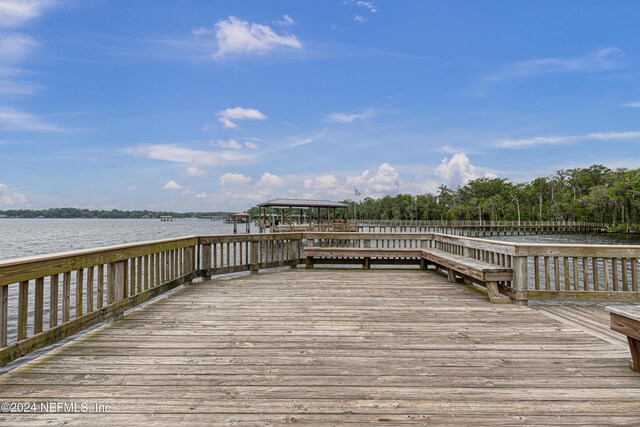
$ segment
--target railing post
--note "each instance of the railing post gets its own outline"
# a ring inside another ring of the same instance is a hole
[[[518,248],[516,248],[516,256],[513,257],[513,286],[516,293],[515,303],[518,305],[527,305],[528,303],[527,297],[528,283],[528,258],[525,256],[517,256]]]
[[[195,246],[190,246],[185,248],[183,261],[183,272],[186,274],[191,274],[194,270]],[[189,283],[192,281],[190,279]]]
[[[208,273],[212,266],[212,259],[211,255],[212,249],[212,245],[207,243],[201,246],[201,263],[202,263],[201,267],[204,271],[203,280],[210,280],[212,276]]]
[[[251,251],[250,258],[250,274],[257,274],[259,271],[258,258],[259,260],[259,242],[255,241],[251,241],[250,244]]]
[[[108,295],[108,304],[115,303],[124,299],[127,292],[127,261],[120,261],[108,264],[108,287],[107,291]],[[119,320],[122,316],[123,312],[114,313],[113,320]]]

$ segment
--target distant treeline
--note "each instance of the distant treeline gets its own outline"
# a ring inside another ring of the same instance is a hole
[[[159,218],[161,216],[171,216],[175,218],[203,217],[220,216],[224,214],[223,212],[190,212],[184,213],[166,212],[150,211],[146,210],[124,211],[115,209],[111,210],[94,210],[70,208],[53,208],[42,210],[10,210],[0,211],[0,216],[5,216],[11,218],[90,218],[132,219]]]
[[[638,224],[640,219],[640,169],[619,169],[613,170],[601,165],[595,165],[587,168],[561,169],[552,176],[538,178],[528,183],[516,184],[500,178],[493,179],[483,178],[477,179],[455,189],[441,186],[436,193],[415,196],[403,194],[375,199],[367,197],[357,205],[358,218],[373,219],[467,220],[500,220],[545,221],[550,220],[600,222],[612,224]],[[353,218],[353,201],[348,200],[352,206],[341,215]]]

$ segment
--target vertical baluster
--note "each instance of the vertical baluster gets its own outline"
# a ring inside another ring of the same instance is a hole
[[[559,262],[559,258],[556,256],[553,257],[554,271],[554,284],[555,290],[560,290],[560,275]]]
[[[603,267],[604,285],[604,290],[608,292],[609,290],[610,292],[610,278],[609,263],[609,259],[605,258],[602,259],[603,263]]]
[[[153,287],[159,286],[161,282],[160,263],[160,253],[156,253],[152,255],[152,259],[154,275],[155,280],[153,283]]]
[[[573,281],[574,289],[575,291],[579,291],[580,285],[579,275],[578,264],[578,260],[577,256],[572,258],[573,272]]]
[[[107,305],[112,304],[114,300],[115,286],[115,275],[116,271],[115,267],[115,263],[110,263],[107,267]]]
[[[131,258],[129,262],[129,271],[130,283],[129,295],[135,295],[136,291],[136,258]]]
[[[143,279],[143,265],[144,265],[142,257],[138,257],[137,260],[137,278],[136,282],[137,286],[137,293],[141,293],[143,289],[144,284]]]
[[[212,245],[213,255],[213,269],[216,269],[218,265],[217,258],[217,247],[218,247],[217,243],[213,243]]]
[[[146,291],[147,290],[149,289],[149,262],[148,255],[143,255],[140,259],[142,263],[142,267],[141,270],[143,275],[142,284],[142,289]]]
[[[588,258],[584,257],[582,259],[583,280],[583,285],[584,291],[589,291],[589,279],[588,262]]]
[[[569,260],[567,256],[563,257],[564,280],[564,289],[569,292],[571,283],[570,274]]]
[[[618,259],[616,258],[612,258],[611,260],[612,264],[613,282],[613,291],[619,291],[619,286],[618,265]]]
[[[55,274],[50,277],[49,305],[49,327],[51,328],[57,326],[58,322],[58,307],[59,275]]]
[[[623,291],[628,291],[629,289],[628,272],[627,263],[627,259],[622,257],[621,261],[622,269],[622,273]]]
[[[34,303],[34,321],[33,325],[34,333],[35,334],[42,332],[43,328],[44,306],[44,278],[38,278],[35,280]]]
[[[638,260],[635,258],[630,259],[631,265],[631,283],[632,291],[637,292],[638,290],[637,268],[637,264]]]
[[[540,281],[539,262],[539,258],[538,256],[534,256],[533,260],[534,266],[534,289],[536,290],[540,290]]]
[[[103,307],[104,299],[104,264],[99,264],[97,270],[97,286],[96,305],[97,309],[101,309]]]
[[[0,347],[6,347],[8,343],[8,302],[9,286],[5,285],[0,287]]]
[[[545,280],[545,289],[547,290],[551,290],[550,277],[550,272],[549,257],[545,256],[544,259]]]
[[[86,312],[89,313],[93,311],[94,303],[94,267],[92,266],[87,268],[87,275],[86,298]]]
[[[76,271],[76,293],[75,297],[76,301],[75,308],[75,319],[81,316],[83,312],[83,287],[84,289],[83,277],[84,269],[80,269]]]
[[[594,287],[594,291],[599,291],[599,283],[598,262],[598,258],[593,256],[592,261],[592,274]]]
[[[230,244],[228,241],[226,244],[226,264],[227,266],[231,266],[230,257],[230,252],[231,254],[230,248]]]
[[[19,341],[24,339],[27,337],[28,307],[29,281],[24,281],[19,283],[18,306],[18,317],[17,340]]]

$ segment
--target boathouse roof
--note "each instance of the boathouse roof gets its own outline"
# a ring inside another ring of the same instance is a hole
[[[327,200],[301,199],[287,199],[282,198],[278,199],[273,199],[256,205],[259,207],[284,207],[307,208],[319,207],[322,208],[341,208],[349,206],[345,203]]]

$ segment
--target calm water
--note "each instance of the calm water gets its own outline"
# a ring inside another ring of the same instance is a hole
[[[198,220],[181,220],[162,223],[159,219],[0,219],[0,260],[81,249],[186,236],[191,235],[224,234],[233,232],[233,224],[225,224],[220,221]],[[239,232],[245,232],[245,224],[238,224]]]

